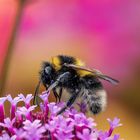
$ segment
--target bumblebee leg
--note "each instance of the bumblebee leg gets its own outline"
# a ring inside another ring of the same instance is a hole
[[[59,103],[61,100],[63,90],[63,88],[60,88],[59,95],[58,99],[59,97]]]
[[[71,106],[75,101],[79,94],[79,92],[77,92],[73,94],[69,99],[66,104],[57,114],[58,115],[62,113],[69,107],[71,107]]]
[[[41,80],[39,80],[38,84],[35,90],[33,101],[34,106],[35,104],[39,105],[37,97],[38,97],[39,88],[41,83]]]
[[[58,94],[56,91],[57,90],[54,90],[60,83],[63,84],[69,80],[71,76],[70,72],[66,72],[62,74],[56,79],[56,81],[49,86],[47,90],[47,92],[51,92],[49,91],[53,90],[55,98],[56,98],[56,102],[57,100],[57,96],[59,98],[59,102],[60,101],[62,94],[61,90],[60,93],[60,97]],[[60,85],[60,87],[61,87],[61,86]]]
[[[54,88],[53,91],[56,101],[57,104],[57,99],[61,98],[60,97],[56,91],[56,88]]]
[[[60,84],[58,83],[65,83],[67,80],[68,82],[68,80],[71,75],[69,72],[64,72],[66,73],[61,74],[52,85],[50,85],[47,91],[48,92],[52,90],[57,86]]]

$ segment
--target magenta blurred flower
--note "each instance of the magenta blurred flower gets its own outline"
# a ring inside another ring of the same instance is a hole
[[[24,95],[20,94],[19,93],[18,97],[12,98],[10,94],[6,97],[0,98],[0,140],[38,140],[72,140],[116,140],[120,139],[118,134],[112,135],[113,130],[117,127],[122,125],[120,123],[120,119],[116,118],[112,119],[114,120],[107,119],[110,125],[110,126],[109,130],[105,131],[100,131],[96,129],[96,123],[95,123],[93,118],[87,117],[86,116],[83,112],[79,112],[73,107],[72,106],[69,110],[68,108],[64,113],[57,116],[56,114],[64,104],[63,102],[57,104],[53,102],[49,103],[48,99],[49,93],[45,94],[39,96],[43,101],[40,105],[40,107],[41,111],[35,111],[36,105],[31,106],[30,104],[33,97],[30,93],[25,97]],[[7,100],[11,103],[12,117],[10,118],[5,116],[4,109],[4,102]],[[22,101],[25,103],[25,106],[19,107],[17,107],[17,103]]]

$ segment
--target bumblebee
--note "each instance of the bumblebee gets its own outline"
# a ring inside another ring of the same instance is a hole
[[[35,103],[39,88],[40,84],[42,83],[45,87],[47,91],[53,91],[54,95],[56,99],[56,102],[61,100],[63,89],[65,89],[70,95],[70,99],[66,102],[65,106],[56,114],[60,114],[62,113],[74,103],[78,97],[81,97],[82,102],[86,104],[91,112],[94,114],[98,114],[99,112],[103,111],[106,105],[106,93],[100,80],[102,79],[107,81],[113,84],[118,84],[118,80],[116,80],[108,76],[103,74],[99,71],[95,69],[92,69],[86,68],[84,63],[79,59],[74,57],[61,55],[54,57],[51,58],[53,59],[49,62],[43,62],[40,73],[40,79],[36,89],[33,102]],[[59,93],[58,91],[57,89],[59,89]]]

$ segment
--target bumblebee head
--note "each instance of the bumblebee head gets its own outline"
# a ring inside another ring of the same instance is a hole
[[[40,72],[40,74],[41,80],[45,87],[46,87],[46,84],[48,84],[48,85],[52,83],[52,80],[55,78],[53,78],[55,75],[55,70],[52,65],[53,64],[51,64],[48,62],[43,62],[42,64],[42,68]]]

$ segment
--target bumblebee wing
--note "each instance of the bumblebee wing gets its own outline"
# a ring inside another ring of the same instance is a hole
[[[97,76],[99,77],[99,78],[107,81],[115,85],[116,85],[120,82],[119,81],[111,77],[101,74]]]
[[[71,64],[63,64],[67,67],[68,67],[78,70],[82,70],[87,71],[93,73],[93,75],[94,75],[99,78],[107,81],[115,85],[116,85],[120,82],[119,81],[106,75],[102,74],[99,70],[86,68],[84,67]]]

